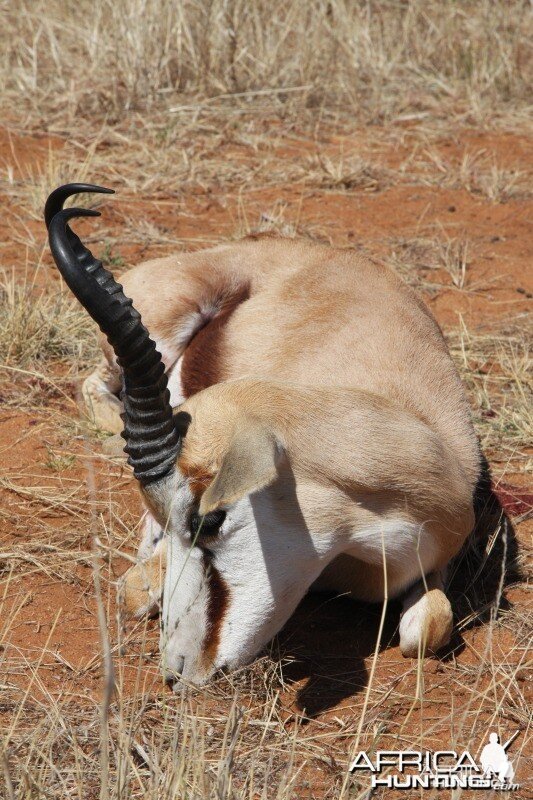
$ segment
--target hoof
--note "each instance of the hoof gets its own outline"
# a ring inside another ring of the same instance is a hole
[[[400,621],[400,649],[404,657],[415,658],[429,654],[435,654],[449,643],[453,628],[453,616],[450,602],[444,593],[438,589],[431,589],[405,611]]]
[[[123,422],[120,416],[123,410],[122,403],[105,385],[98,370],[97,370],[85,380],[82,386],[82,393],[88,417],[97,428],[115,434],[120,433],[123,429]]]

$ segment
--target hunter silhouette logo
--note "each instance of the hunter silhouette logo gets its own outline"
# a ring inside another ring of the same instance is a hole
[[[511,791],[519,788],[519,784],[513,783],[514,769],[507,752],[511,745],[521,732],[517,731],[502,745],[496,732],[490,732],[488,743],[482,748],[479,765],[467,749],[460,754],[453,750],[429,751],[406,750],[400,751],[378,750],[370,756],[364,751],[358,752],[350,767],[351,774],[358,774],[364,770],[371,772],[371,788],[385,787],[399,789],[426,788],[448,788],[489,789],[503,791]]]
[[[499,737],[497,733],[492,732],[489,737],[489,743],[483,748],[480,759],[483,775],[489,777],[493,776],[498,778],[499,782],[506,782],[511,783],[514,777],[514,772],[512,764],[508,759],[506,751],[520,732],[518,730],[503,746],[499,742]]]

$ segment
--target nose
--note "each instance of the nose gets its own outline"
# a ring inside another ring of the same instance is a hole
[[[173,667],[171,670],[168,665],[165,665],[164,674],[164,681],[167,687],[173,690],[183,671],[185,659],[185,656],[177,656],[174,661]]]
[[[167,688],[173,691],[176,680],[176,676],[173,674],[169,673],[164,676],[164,682]]]

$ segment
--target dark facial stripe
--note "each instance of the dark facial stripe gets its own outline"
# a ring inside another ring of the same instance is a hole
[[[206,667],[210,667],[214,661],[219,647],[222,624],[228,607],[230,595],[228,586],[213,562],[213,557],[210,551],[204,549],[204,566],[208,587],[207,628],[202,650],[202,657]]]

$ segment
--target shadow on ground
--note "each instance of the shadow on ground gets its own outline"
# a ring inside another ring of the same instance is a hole
[[[283,680],[289,683],[308,679],[297,695],[296,704],[305,717],[312,718],[337,705],[344,700],[363,691],[367,685],[368,675],[365,661],[374,651],[378,634],[382,609],[381,605],[358,602],[345,597],[317,593],[306,596],[278,638],[279,656],[283,663]],[[396,642],[400,607],[399,603],[390,603],[382,633],[380,650]]]

